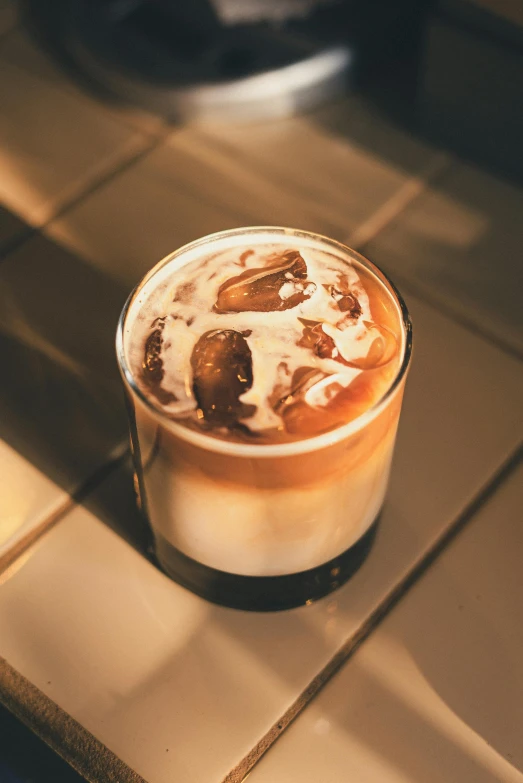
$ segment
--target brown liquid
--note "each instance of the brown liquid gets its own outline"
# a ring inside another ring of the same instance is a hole
[[[324,332],[325,322],[300,317],[299,306],[315,293],[317,285],[299,250],[288,249],[268,255],[264,266],[250,268],[227,278],[219,287],[211,310],[217,314],[268,313],[268,324],[271,312],[296,311],[296,318],[302,326],[295,343],[309,352],[310,362],[297,367],[292,374],[288,373],[283,352],[280,363],[284,382],[274,384],[268,403],[279,418],[278,425],[256,430],[249,428],[249,418],[257,407],[242,401],[242,395],[251,389],[253,382],[253,362],[249,345],[250,329],[239,330],[222,328],[208,330],[198,336],[190,358],[192,393],[195,399],[195,410],[189,414],[172,416],[181,424],[221,439],[257,443],[287,442],[315,436],[346,424],[361,415],[383,396],[397,372],[400,358],[401,330],[397,308],[389,293],[367,270],[358,265],[357,274],[368,300],[367,321],[358,297],[362,296],[343,272],[332,270],[332,282],[323,285],[330,303],[329,313],[343,329],[363,321],[370,334],[366,354],[348,360],[344,358],[331,334]],[[166,321],[182,318],[181,304],[192,305],[197,286],[190,280],[183,280],[183,269],[173,277],[182,280],[175,285],[172,309],[167,315],[154,319],[144,344],[141,376],[144,387],[162,406],[177,401],[177,396],[163,386],[165,371],[162,356]],[[238,253],[238,266],[242,268],[255,251],[248,249]],[[345,367],[360,371],[348,386],[343,381]],[[317,359],[330,361],[328,372],[314,363]],[[200,266],[202,272],[209,259],[205,259]],[[190,328],[194,316],[185,321]]]

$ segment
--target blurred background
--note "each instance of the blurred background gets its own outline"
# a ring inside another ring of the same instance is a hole
[[[381,265],[407,294],[416,295],[511,355],[523,358],[522,275],[523,220],[523,4],[515,0],[167,0],[0,0],[0,512],[0,555],[37,525],[33,509],[52,514],[69,495],[79,499],[115,461],[125,459],[126,425],[113,349],[116,320],[130,290],[153,264],[173,249],[206,233],[243,225],[287,225],[325,233],[358,249]],[[0,713],[0,782],[81,780],[3,709]],[[125,510],[113,500],[97,511],[138,547],[143,546],[139,521],[132,522],[130,480]]]

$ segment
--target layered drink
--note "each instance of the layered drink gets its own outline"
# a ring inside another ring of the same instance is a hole
[[[369,551],[386,490],[411,345],[410,321],[401,298],[383,274],[361,256],[333,240],[297,230],[260,227],[222,232],[192,243],[161,261],[133,292],[123,312],[118,329],[117,352],[129,403],[132,445],[140,503],[152,531],[156,555],[163,569],[177,581],[211,600],[238,608],[281,609],[314,600],[338,586],[354,572]]]

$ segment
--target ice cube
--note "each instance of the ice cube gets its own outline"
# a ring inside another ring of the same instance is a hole
[[[352,356],[349,360],[342,355],[344,334],[331,324],[325,324],[300,318],[300,322],[304,325],[302,336],[298,344],[303,347],[309,348],[315,355],[322,359],[332,359],[345,366],[363,370],[375,369],[385,365],[395,357],[398,349],[397,339],[391,330],[384,326],[372,322],[364,321],[361,326],[366,330],[359,341],[365,352],[360,356]],[[341,349],[336,345],[335,336]],[[326,328],[330,333],[325,332]]]
[[[143,365],[144,377],[147,383],[161,383],[164,376],[163,363],[161,356],[163,337],[162,339],[163,323],[153,330],[148,337],[145,344]]]
[[[163,330],[165,326],[166,318],[156,318],[152,325],[155,327],[146,340],[144,350],[144,358],[142,363],[143,379],[152,393],[163,406],[178,401],[175,394],[162,388],[162,382],[164,378],[164,371],[163,362],[161,356],[163,345]]]
[[[359,416],[374,403],[375,388],[371,373],[367,374],[355,370],[352,376],[341,374],[319,376],[306,388],[305,393],[296,396],[292,403],[281,410],[286,432],[303,437],[317,435],[344,425]]]
[[[305,319],[299,319],[304,325],[303,333],[298,345],[308,348],[318,357],[324,359],[333,359],[342,363],[345,363],[335,343],[333,338],[324,331],[321,322],[309,321]]]
[[[309,299],[316,289],[315,284],[307,279],[307,266],[299,251],[289,250],[276,258],[273,262],[262,268],[249,269],[223,283],[219,289],[214,311],[222,314],[248,311],[265,312],[288,310]]]
[[[349,362],[343,362],[349,366],[365,370],[374,370],[387,364],[396,356],[398,349],[398,342],[396,337],[392,331],[383,325],[365,321],[364,324],[367,327],[368,333],[364,344],[368,346],[367,352],[362,357],[353,357]]]
[[[191,358],[191,365],[193,373],[193,389],[199,409],[203,415],[204,420],[213,426],[231,426],[250,413],[247,406],[240,402],[239,397],[251,388],[253,380],[251,351],[244,336],[239,332],[232,330],[211,330],[202,335],[194,347]]]
[[[359,318],[362,313],[362,308],[357,298],[350,288],[347,276],[339,274],[337,285],[329,284],[325,284],[324,287],[327,290],[341,312],[346,313],[348,317],[355,319]]]

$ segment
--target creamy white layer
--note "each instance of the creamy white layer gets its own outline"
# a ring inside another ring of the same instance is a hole
[[[366,532],[378,515],[385,497],[396,430],[394,425],[384,441],[366,461],[331,481],[327,480],[288,488],[268,489],[241,486],[232,482],[216,481],[200,472],[196,466],[191,470],[173,471],[169,461],[158,460],[146,478],[148,509],[155,530],[180,551],[203,564],[225,572],[254,576],[271,576],[300,572],[323,564],[339,555],[355,543]]]

